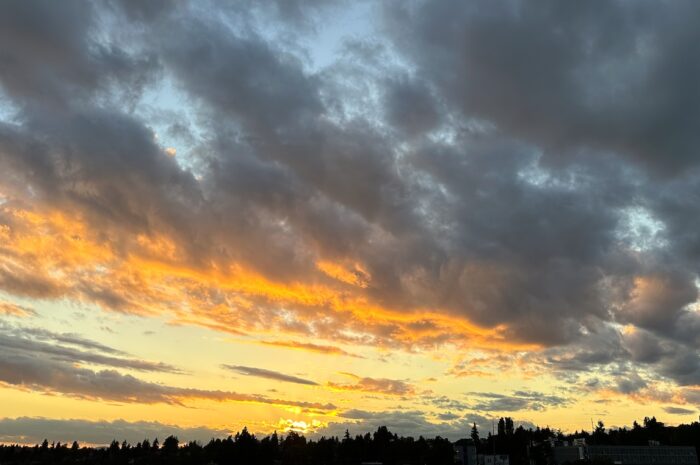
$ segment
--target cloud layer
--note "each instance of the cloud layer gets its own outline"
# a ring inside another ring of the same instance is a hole
[[[128,422],[123,420],[107,421],[90,421],[74,419],[66,420],[57,420],[38,417],[21,417],[0,420],[0,441],[10,443],[17,443],[40,444],[45,438],[52,442],[58,442],[69,443],[79,438],[83,443],[98,445],[106,445],[115,440],[120,442],[125,441],[132,444],[148,439],[163,438],[172,435],[183,441],[198,441],[205,444],[213,437],[222,437],[228,435],[228,431],[202,427],[186,428],[155,422]]]
[[[700,271],[698,129],[698,6],[690,0],[667,2],[519,2],[393,1],[370,5],[372,33],[338,39],[335,56],[320,62],[323,23],[344,13],[334,2],[294,1],[260,6],[189,2],[63,2],[11,0],[0,5],[0,289],[8,297],[44,302],[65,301],[253,338],[265,345],[364,360],[346,348],[413,353],[451,351],[454,376],[492,376],[498,367],[554,376],[573,389],[630,396],[650,395],[661,382],[679,403],[691,403],[700,381],[700,320],[697,285]],[[5,385],[122,402],[180,402],[187,398],[283,403],[260,395],[178,387],[142,380],[138,372],[178,374],[176,366],[141,360],[84,338],[2,327],[0,378]],[[410,382],[376,376],[318,386],[345,391],[411,396],[419,392]],[[522,392],[507,399],[486,396],[471,405],[488,410],[514,411],[565,404],[566,398]],[[267,369],[230,365],[233,371],[260,378],[314,386],[318,382]],[[29,318],[35,312],[3,299],[0,314]],[[289,401],[300,408],[333,409],[328,403]]]

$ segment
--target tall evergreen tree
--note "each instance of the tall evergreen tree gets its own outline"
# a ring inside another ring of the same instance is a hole
[[[472,425],[470,436],[472,440],[473,440],[475,445],[478,445],[480,440],[479,436],[479,432],[476,424],[474,421],[473,427]]]

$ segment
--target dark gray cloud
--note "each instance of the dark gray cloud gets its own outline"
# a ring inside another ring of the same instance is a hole
[[[140,421],[136,422],[129,422],[124,420],[104,421],[91,421],[79,419],[55,419],[36,417],[0,418],[0,442],[9,443],[40,444],[45,438],[50,442],[69,443],[76,440],[85,443],[100,445],[106,445],[115,440],[120,442],[125,440],[132,444],[148,439],[162,438],[171,435],[175,436],[181,441],[198,441],[204,444],[213,437],[224,437],[231,433],[225,430],[220,430],[203,427],[193,427],[189,428],[155,422]]]
[[[636,330],[634,332],[622,335],[623,343],[624,346],[631,356],[632,360],[644,363],[651,363],[656,362],[664,355],[668,353],[670,348],[666,347],[663,341],[644,330]]]
[[[442,395],[440,396],[434,396],[426,395],[421,397],[425,404],[435,406],[441,409],[445,409],[449,411],[455,410],[459,411],[463,411],[469,409],[469,405],[466,403],[450,397]]]
[[[502,394],[482,392],[472,392],[467,394],[471,398],[480,398],[481,400],[471,405],[472,410],[483,412],[500,412],[529,411],[538,411],[565,406],[571,402],[570,398],[538,392],[520,391],[515,391],[508,395]]]
[[[245,375],[280,381],[306,385],[318,385],[318,383],[311,380],[289,375],[275,371],[252,367],[224,364],[222,367],[240,374]]]
[[[436,416],[442,421],[449,421],[458,419],[460,416],[451,412],[447,412],[445,413],[441,413]]]
[[[657,170],[673,173],[696,163],[697,133],[694,129],[700,117],[696,103],[699,95],[695,85],[699,70],[694,54],[698,31],[694,24],[700,14],[697,4],[691,1],[666,2],[660,13],[657,2],[588,2],[584,4],[547,1],[533,7],[520,1],[496,4],[484,0],[467,6],[451,0],[435,2],[389,2],[385,10],[386,27],[397,48],[421,73],[435,83],[446,101],[462,115],[492,122],[504,132],[530,140],[556,154],[580,147],[588,147],[625,154]]]
[[[661,361],[658,366],[658,371],[663,375],[674,380],[682,385],[700,385],[700,355],[697,350],[686,348],[688,347],[677,347],[675,352]]]
[[[177,0],[156,0],[149,2],[141,2],[137,0],[113,0],[112,3],[131,20],[138,21],[149,22],[153,21],[162,16],[171,12],[180,2]]]
[[[60,343],[78,347],[82,349],[93,350],[104,353],[120,356],[129,355],[125,352],[114,348],[93,340],[81,336],[73,333],[58,333],[39,328],[31,327],[15,327],[4,325],[0,325],[2,329],[10,332],[16,335],[20,335],[42,341],[48,341],[52,343]]]
[[[40,0],[29,2],[13,1],[3,3],[0,18],[0,79],[3,89],[28,111],[42,110],[55,112],[88,100],[99,90],[105,90],[111,85],[117,83],[124,89],[131,88],[130,92],[136,91],[157,68],[157,62],[149,55],[132,56],[116,44],[97,39],[102,31],[97,31],[97,6],[90,2],[69,1],[59,6],[52,2]]]
[[[534,354],[527,356],[531,361],[558,372],[562,378],[577,382],[583,378],[587,383],[593,380],[582,375],[592,371],[599,375],[606,374],[610,380],[606,384],[597,380],[590,388],[607,387],[623,393],[631,393],[636,392],[659,380],[670,380],[682,386],[696,385],[700,380],[700,357],[695,350],[684,341],[658,335],[642,329],[636,329],[630,332],[620,332],[603,324],[598,330],[574,344],[548,349],[539,354]],[[647,370],[643,376],[636,369]]]
[[[678,407],[668,406],[670,407],[664,407],[664,411],[665,411],[670,414],[679,415],[687,415],[696,414],[698,410],[689,409]]]
[[[646,328],[667,333],[673,333],[678,319],[686,313],[685,307],[698,299],[698,291],[694,281],[694,276],[687,272],[671,271],[649,276],[633,288],[631,298],[616,311],[616,316],[621,322],[630,323],[642,328]]]
[[[436,127],[440,124],[441,112],[437,102],[424,82],[404,77],[387,85],[385,100],[386,112],[386,118],[393,125],[410,135],[415,134],[419,135]]]
[[[164,36],[160,38],[162,55],[167,66],[192,96],[233,118],[250,132],[246,135],[255,139],[273,135],[279,131],[296,129],[309,118],[319,113],[322,108],[314,78],[305,74],[297,57],[276,48],[262,37],[249,33],[245,36],[239,36],[222,22],[211,17],[185,18],[177,24],[168,24]]]
[[[623,378],[618,379],[616,387],[617,391],[625,394],[629,394],[637,392],[644,388],[648,386],[648,382],[637,374],[635,373],[631,373]]]
[[[172,366],[161,362],[157,363],[127,358],[119,358],[97,353],[92,353],[73,349],[21,338],[4,335],[0,335],[0,345],[6,353],[26,353],[41,357],[48,357],[54,359],[77,363],[79,362],[125,368],[143,371],[164,372],[179,373],[180,371]]]
[[[3,357],[8,359],[14,356],[47,361],[54,360],[71,364],[93,364],[118,368],[123,368],[149,372],[182,373],[177,367],[161,362],[153,362],[135,359],[124,352],[74,334],[57,333],[37,328],[7,325],[0,323],[0,346],[3,350]]]

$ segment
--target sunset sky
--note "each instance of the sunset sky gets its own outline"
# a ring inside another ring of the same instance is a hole
[[[466,437],[472,422],[488,432],[495,417],[510,416],[518,424],[589,430],[592,420],[619,427],[652,415],[670,424],[697,420],[700,403],[700,43],[700,3],[692,0],[547,1],[150,0],[8,0],[0,2],[0,442],[79,441],[92,444],[168,436],[205,441],[246,427],[257,434],[295,430],[311,436],[365,433],[383,425],[402,435]]]

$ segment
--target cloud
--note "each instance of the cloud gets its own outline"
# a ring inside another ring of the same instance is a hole
[[[634,393],[648,386],[648,381],[643,378],[636,373],[631,373],[624,379],[619,379],[617,382],[617,390],[620,392],[625,394]]]
[[[700,317],[696,309],[700,251],[698,216],[698,68],[688,52],[697,41],[697,5],[681,0],[662,11],[650,1],[571,6],[548,0],[535,7],[480,1],[464,9],[451,0],[392,2],[381,5],[376,39],[349,42],[334,62],[321,70],[311,68],[302,40],[281,40],[270,33],[282,12],[324,14],[330,10],[314,0],[246,9],[211,4],[211,11],[186,1],[144,5],[116,0],[106,4],[10,2],[0,7],[0,83],[4,110],[0,119],[0,289],[12,296],[91,303],[109,311],[148,315],[236,334],[292,340],[321,340],[374,348],[435,351],[435,347],[520,353],[518,362],[532,372],[550,372],[569,382],[593,366],[601,375],[601,386],[634,395],[647,382],[666,380],[685,387],[699,384]],[[72,374],[152,389],[155,400],[173,402],[183,391],[143,384],[111,369],[172,371],[172,367],[137,360],[67,336],[33,333],[31,343],[12,335],[5,338],[7,370],[49,355],[55,363],[81,362],[110,368],[30,377],[40,389],[55,385],[74,395],[90,395]],[[409,396],[416,390],[408,381],[359,377],[350,383],[329,383],[330,388]],[[510,400],[482,398],[485,408],[546,407],[525,395]],[[272,342],[323,353],[348,354],[322,344]],[[626,383],[622,377],[639,372],[645,374]],[[106,389],[99,395],[129,398]]]
[[[313,386],[318,385],[316,382],[306,379],[301,378],[270,370],[252,367],[225,364],[221,367],[247,376],[251,376],[280,381]]]
[[[697,413],[697,412],[698,411],[689,409],[677,407],[670,406],[668,407],[664,407],[664,411],[665,411],[670,414],[677,415],[689,415]]]
[[[696,164],[694,149],[699,139],[691,128],[700,115],[692,106],[698,96],[691,85],[700,70],[686,62],[689,47],[698,37],[692,21],[699,13],[697,5],[689,1],[677,2],[658,16],[655,2],[562,5],[554,1],[545,2],[534,8],[527,7],[523,1],[497,5],[484,0],[465,8],[458,8],[458,2],[446,0],[438,2],[389,2],[385,9],[385,22],[394,46],[438,91],[440,95],[459,116],[489,121],[507,134],[526,139],[544,147],[556,157],[579,147],[590,147],[610,152],[619,152],[652,169],[664,172],[676,172]],[[616,82],[628,82],[623,90]],[[551,23],[560,25],[556,30],[550,28]]]
[[[331,404],[277,399],[255,394],[246,394],[228,391],[197,389],[171,386],[145,381],[128,374],[122,374],[115,370],[105,370],[95,371],[85,368],[79,368],[64,362],[48,361],[18,353],[3,353],[0,357],[0,382],[6,385],[40,392],[59,393],[74,397],[92,400],[104,400],[128,403],[138,403],[147,404],[160,403],[181,405],[187,401],[196,399],[223,402],[241,402],[299,407],[305,409],[332,410],[336,407]]]
[[[308,118],[317,114],[322,108],[314,78],[305,75],[300,62],[295,56],[275,48],[262,37],[251,34],[247,36],[239,36],[213,16],[198,16],[166,29],[160,40],[162,58],[178,80],[195,96],[218,111],[233,117],[250,130],[252,137],[265,137],[277,130],[291,128]],[[260,76],[267,76],[264,83],[259,82]]]
[[[449,411],[455,410],[460,411],[464,411],[469,409],[469,405],[466,403],[448,396],[442,395],[426,395],[421,397],[422,402],[426,405],[434,406],[440,409],[445,409]]]
[[[427,132],[439,125],[441,119],[437,102],[424,82],[403,78],[387,86],[385,100],[387,119],[391,124],[410,134]]]
[[[29,308],[11,303],[10,302],[0,301],[0,314],[3,314],[7,316],[26,317],[37,315],[35,311]]]
[[[16,327],[0,324],[0,346],[3,350],[2,358],[8,359],[14,357],[33,359],[54,360],[71,364],[85,363],[150,372],[181,373],[179,369],[171,365],[160,362],[151,362],[132,358],[123,352],[77,335],[67,334],[60,334],[37,328]]]
[[[445,413],[441,413],[437,415],[438,419],[445,421],[455,420],[459,418],[460,418],[460,416],[451,412],[447,412]]]
[[[612,385],[605,386],[624,393],[633,393],[643,388],[648,384],[670,380],[681,386],[696,385],[700,379],[700,357],[694,349],[681,340],[676,340],[639,328],[628,326],[620,330],[599,324],[595,333],[590,333],[587,338],[565,347],[550,348],[538,354],[529,354],[526,358],[532,365],[543,364],[549,370],[554,370],[564,377],[571,376],[576,379],[582,374],[593,369],[599,374],[605,374]],[[641,378],[635,369],[648,370],[647,376]]]
[[[319,353],[333,355],[341,355],[356,358],[364,358],[362,356],[348,352],[338,347],[311,343],[307,343],[295,341],[262,341],[259,343],[266,345],[277,347],[282,347],[286,348],[304,350]]]
[[[84,102],[112,82],[140,87],[145,77],[154,71],[156,63],[150,58],[132,56],[123,48],[114,43],[96,43],[86,39],[94,36],[99,11],[95,5],[70,0],[59,8],[50,2],[37,1],[31,4],[13,1],[3,5],[0,23],[0,41],[3,45],[0,51],[5,58],[0,66],[0,77],[3,89],[29,110],[30,106],[42,106],[53,111]]]
[[[569,398],[539,392],[519,391],[515,391],[508,395],[495,393],[477,392],[468,393],[470,397],[482,398],[481,401],[471,405],[471,408],[476,411],[493,412],[534,411],[540,411],[550,408],[555,408],[565,406],[571,402]]]
[[[254,394],[244,394],[235,392],[176,387],[142,380],[130,374],[122,373],[113,368],[150,372],[182,373],[179,369],[161,362],[152,362],[124,357],[124,353],[75,335],[54,333],[40,329],[8,326],[3,324],[0,329],[0,384],[39,392],[58,393],[74,397],[95,400],[105,400],[128,403],[155,403],[180,404],[193,399],[258,403],[299,407],[304,409],[331,410],[336,406],[315,402],[287,401]],[[86,368],[84,364],[105,366],[110,368],[97,370]],[[108,355],[103,352],[116,354],[121,356]],[[74,348],[69,345],[77,346],[81,349]]]
[[[692,276],[676,272],[675,274],[665,273],[654,276],[637,277],[630,292],[630,298],[617,312],[618,318],[623,322],[628,322],[640,327],[668,333],[673,331],[673,327],[679,313],[682,313],[686,306],[696,301],[698,297],[698,291]]]
[[[155,422],[140,421],[132,422],[123,420],[103,421],[94,421],[79,419],[55,419],[39,417],[0,418],[0,442],[11,443],[38,444],[47,439],[51,442],[69,443],[76,440],[85,443],[97,445],[106,445],[115,440],[120,442],[125,440],[132,444],[148,439],[162,438],[172,435],[183,441],[198,441],[204,444],[214,437],[222,437],[231,433],[226,430],[216,429],[205,427],[183,427]]]
[[[662,360],[658,365],[658,370],[663,375],[672,378],[681,385],[700,385],[700,354],[695,350],[682,347],[678,347],[676,352]]]
[[[415,387],[406,381],[393,379],[362,377],[349,373],[341,373],[355,379],[355,383],[343,383],[327,382],[327,386],[334,390],[349,391],[356,391],[368,393],[377,393],[385,395],[400,396],[408,396],[416,394]]]
[[[26,255],[8,271],[4,287],[21,294],[86,298],[113,310],[141,312],[178,305],[181,296],[155,295],[137,287],[136,264],[114,268],[125,257],[158,258],[148,246],[164,245],[172,252],[161,277],[166,280],[184,272],[193,287],[212,286],[211,276],[198,266],[211,260],[223,269],[242,269],[261,276],[284,291],[233,288],[220,297],[241,300],[274,317],[279,299],[298,314],[300,332],[311,323],[333,339],[342,337],[341,327],[349,327],[382,345],[429,345],[476,336],[466,326],[436,321],[446,315],[509,333],[491,344],[505,341],[557,343],[575,336],[577,313],[604,314],[598,291],[600,271],[597,260],[607,255],[614,220],[605,201],[554,188],[544,189],[521,182],[518,173],[537,161],[525,145],[495,141],[477,145],[469,138],[453,146],[425,143],[399,156],[393,136],[371,123],[369,115],[334,124],[333,107],[322,94],[341,76],[308,74],[297,57],[256,34],[235,32],[213,16],[185,8],[181,13],[193,17],[182,26],[180,16],[163,15],[154,29],[163,32],[144,55],[156,56],[168,74],[202,110],[205,140],[201,141],[197,178],[158,146],[149,128],[136,116],[119,110],[110,112],[89,102],[55,123],[39,112],[20,127],[7,127],[5,161],[13,178],[31,182],[35,193],[59,210],[80,212],[86,231],[76,237],[106,246],[99,256],[81,254],[83,261],[95,261],[109,273],[97,277],[93,266]],[[389,119],[409,132],[426,131],[439,123],[423,113],[434,104],[420,96],[432,86],[411,76],[384,76],[372,85],[386,86]],[[354,291],[316,268],[316,262],[357,262],[369,281]],[[412,121],[398,122],[394,107],[404,94],[421,103]],[[522,218],[558,213],[556,217],[522,223],[531,230],[512,233],[506,225],[514,207]],[[213,301],[190,305],[204,310],[186,321],[221,320],[221,313],[212,312]],[[256,319],[239,315],[229,321],[212,321],[209,327],[255,324],[277,318]],[[439,308],[438,314],[406,322],[404,315],[425,308]],[[284,287],[292,279],[315,299],[298,298]],[[527,273],[531,259],[539,259],[546,271],[536,277]],[[504,193],[479,197],[461,187],[471,178],[478,191]],[[375,322],[362,316],[377,307],[390,307]],[[48,271],[58,268],[74,282],[56,281]],[[93,230],[110,231],[109,242],[90,237]],[[490,240],[494,256],[480,254],[479,247]],[[552,320],[553,309],[571,308],[571,313]],[[77,244],[57,244],[60,250],[76,250]],[[11,231],[14,238],[22,234],[18,224]],[[332,323],[318,313],[333,312]],[[208,237],[207,246],[193,238]],[[457,147],[470,147],[468,157]],[[541,208],[554,202],[562,208]],[[588,224],[588,228],[567,227],[574,224]],[[242,134],[233,142],[228,133]],[[257,85],[264,74],[269,82]]]
[[[652,363],[657,361],[663,356],[668,353],[669,349],[663,341],[646,331],[639,329],[630,329],[622,334],[624,348],[628,350],[633,360],[646,363]]]

